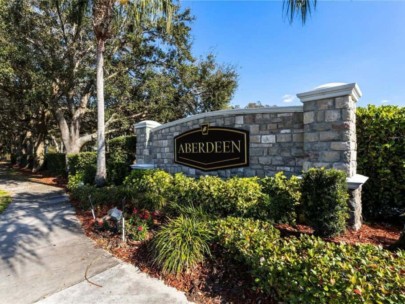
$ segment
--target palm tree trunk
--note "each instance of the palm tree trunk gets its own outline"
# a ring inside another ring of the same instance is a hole
[[[106,169],[105,139],[105,129],[104,96],[104,74],[103,76],[104,60],[103,56],[104,50],[104,46],[105,42],[102,38],[97,41],[97,61],[96,65],[97,73],[97,119],[98,122],[97,127],[97,169],[95,179],[95,183],[97,186],[101,186],[105,185],[107,176]]]

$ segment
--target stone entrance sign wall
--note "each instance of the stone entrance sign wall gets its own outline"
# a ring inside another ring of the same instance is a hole
[[[235,175],[242,176],[260,176],[273,175],[277,172],[282,171],[289,175],[298,174],[311,167],[318,167],[335,168],[345,171],[349,177],[356,175],[356,133],[355,118],[356,102],[361,95],[360,88],[353,82],[352,84],[332,84],[319,87],[314,90],[296,95],[302,100],[303,106],[227,110],[205,113],[182,119],[162,125],[153,121],[144,121],[135,125],[135,130],[137,137],[137,165],[149,164],[172,173],[183,172],[188,175],[196,176],[209,174],[227,177]],[[198,169],[175,163],[174,138],[183,133],[200,128],[204,125],[240,129],[249,131],[249,165],[245,167],[225,169],[206,172]]]

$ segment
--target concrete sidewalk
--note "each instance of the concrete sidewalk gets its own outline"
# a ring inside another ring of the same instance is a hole
[[[0,188],[13,193],[13,201],[4,213],[0,215],[0,303],[97,303],[188,303],[184,294],[142,273],[135,267],[119,260],[103,250],[95,248],[94,243],[84,235],[66,195],[61,189],[29,181],[26,177],[8,171],[4,165],[0,165]],[[87,282],[84,277],[86,270],[89,279],[102,287],[95,286]]]

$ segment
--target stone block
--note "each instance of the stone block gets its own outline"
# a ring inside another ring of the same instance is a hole
[[[282,166],[277,166],[276,169],[278,172],[289,172],[293,171],[293,168],[292,167]]]
[[[280,123],[278,124],[278,128],[281,129],[292,128],[293,124],[292,120],[290,119],[286,120],[284,120]]]
[[[312,131],[327,131],[331,130],[331,123],[327,122],[322,122],[324,123],[319,123],[311,124],[310,126]]]
[[[244,123],[247,124],[251,124],[255,122],[255,115],[251,114],[244,116]]]
[[[325,115],[325,121],[328,122],[332,122],[337,121],[341,119],[341,111],[339,110],[326,110]]]
[[[244,116],[236,116],[235,119],[235,124],[244,124]]]
[[[272,162],[271,158],[267,157],[259,157],[259,164],[268,165],[272,164]]]
[[[255,125],[250,125],[249,127],[249,131],[254,134],[258,134],[259,132],[259,125],[257,124],[253,124]]]
[[[332,151],[322,151],[324,152],[320,152],[320,155],[319,160],[323,162],[336,162],[340,160],[340,152]]]
[[[316,110],[318,110],[318,108],[317,101],[307,101],[303,102],[303,108],[304,112]]]
[[[293,142],[303,142],[304,140],[304,134],[302,133],[297,133],[299,134],[295,134],[291,135],[293,136]]]
[[[342,120],[347,121],[353,121],[354,123],[355,119],[355,110],[353,109],[342,109]]]
[[[303,123],[303,113],[293,113],[293,122],[296,123]]]
[[[319,133],[317,132],[313,132],[315,133],[304,133],[304,141],[307,142],[315,142],[319,140]]]
[[[346,151],[350,149],[350,146],[348,142],[332,142],[331,145],[331,149],[337,151]]]
[[[333,109],[334,107],[334,100],[332,99],[323,99],[321,100],[317,100],[317,104],[318,110],[322,110]]]
[[[303,171],[306,171],[312,167],[312,162],[308,161],[304,161],[302,167],[303,165]]]
[[[276,165],[283,165],[284,163],[284,158],[280,156],[274,156],[276,157],[272,157],[271,160],[271,164]]]
[[[343,97],[339,97],[335,99],[335,107],[338,109],[346,108],[344,109],[346,109],[350,107],[350,98],[349,96],[345,96]]]
[[[261,142],[264,143],[275,143],[276,141],[276,136],[274,135],[262,135],[261,138]]]
[[[319,122],[324,122],[325,120],[325,111],[318,111],[316,114],[316,121]]]
[[[249,152],[250,156],[263,156],[266,150],[265,148],[251,148]]]
[[[306,124],[313,123],[315,120],[315,112],[311,111],[309,112],[304,112],[303,117],[303,123]]]
[[[291,129],[283,129],[279,131],[281,132],[279,133],[284,134],[291,133]]]
[[[252,136],[250,136],[250,142],[253,143],[260,143],[260,137],[262,136],[256,135]]]
[[[225,120],[225,125],[230,126],[234,124],[235,122],[235,118],[233,117],[226,117]]]
[[[291,134],[278,134],[277,137],[277,142],[289,142],[293,139],[292,138]]]
[[[320,139],[320,141],[340,141],[342,137],[342,136],[341,132],[333,131],[324,131],[319,133]]]
[[[304,151],[303,148],[299,147],[294,147],[296,148],[292,148],[291,151],[291,155],[297,157],[302,157],[304,155]]]
[[[333,164],[333,168],[339,170],[346,172],[348,174],[350,174],[350,165],[347,163],[342,162],[338,162]]]
[[[276,130],[277,128],[277,124],[275,123],[270,123],[272,124],[267,124],[267,129],[270,130]]]
[[[349,130],[351,127],[351,123],[346,121],[341,121],[339,122],[333,123],[332,125],[332,129],[335,130]]]

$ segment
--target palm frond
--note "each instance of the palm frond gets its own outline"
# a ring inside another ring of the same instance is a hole
[[[292,23],[296,17],[300,18],[302,22],[304,25],[306,21],[308,16],[311,15],[312,9],[316,9],[317,0],[284,0],[283,5],[283,10],[290,23]]]

